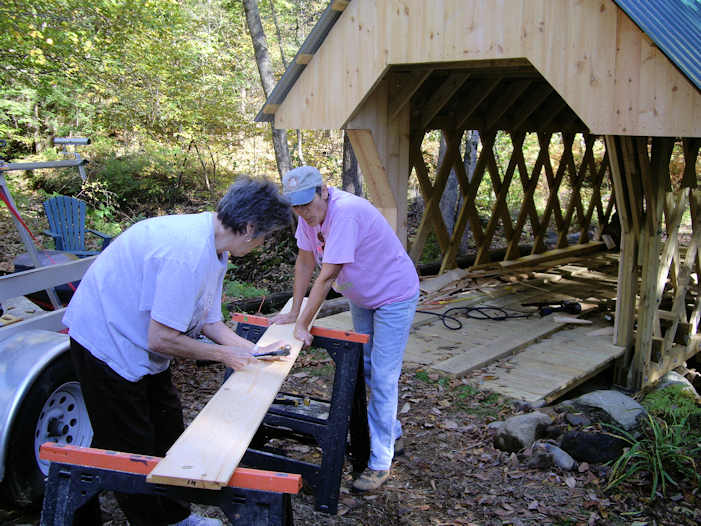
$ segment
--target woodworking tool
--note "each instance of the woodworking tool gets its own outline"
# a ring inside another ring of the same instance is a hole
[[[268,352],[260,353],[253,354],[253,356],[257,358],[261,357],[274,356],[288,356],[291,351],[291,346],[288,344],[276,350]]]
[[[565,312],[571,314],[578,314],[582,312],[582,307],[579,302],[571,301],[556,301],[554,302],[545,302],[523,303],[522,306],[527,307],[538,307],[538,310],[541,317],[546,316],[554,312]]]

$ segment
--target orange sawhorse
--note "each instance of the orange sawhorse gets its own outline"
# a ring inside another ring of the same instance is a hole
[[[330,399],[326,400],[289,393],[280,392],[271,406],[242,460],[243,464],[258,468],[301,474],[307,487],[314,492],[316,510],[335,515],[337,511],[345,456],[349,454],[354,472],[361,473],[367,465],[370,453],[363,365],[363,345],[369,341],[369,335],[312,326],[310,333],[314,337],[313,346],[325,350],[333,361],[334,371]],[[288,438],[318,447],[321,453],[321,463],[315,463],[287,457],[284,452],[269,446],[271,438]],[[231,318],[237,323],[236,334],[256,343],[270,324],[270,320],[259,316],[236,313]]]
[[[237,467],[227,486],[216,490],[147,483],[146,477],[162,458],[157,457],[51,443],[47,442],[40,447],[40,458],[51,461],[41,516],[40,526],[71,526],[76,510],[102,491],[109,490],[125,493],[158,495],[201,504],[219,506],[232,523],[261,526],[270,525],[288,526],[292,524],[292,516],[290,495],[298,493],[302,485],[301,475]]]

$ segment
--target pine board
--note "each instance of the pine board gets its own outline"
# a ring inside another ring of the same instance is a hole
[[[510,397],[531,401],[542,399],[548,402],[596,374],[624,352],[624,348],[613,345],[607,336],[591,336],[591,327],[578,327],[574,329],[557,332],[551,337],[530,347],[506,361],[489,367],[487,373],[483,378],[485,388]]]
[[[293,337],[294,324],[269,326],[258,343],[264,345],[280,340],[292,346],[289,361],[256,361],[231,375],[169,450],[165,456],[147,477],[148,482],[209,489],[217,489],[226,486],[296,359],[303,343]],[[290,311],[292,299],[284,307],[283,312]],[[305,299],[301,309],[307,304]]]

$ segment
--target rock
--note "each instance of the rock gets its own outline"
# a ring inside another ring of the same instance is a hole
[[[629,445],[626,441],[601,432],[591,432],[571,431],[564,434],[559,445],[561,449],[579,462],[586,462],[594,464],[609,462],[618,458],[622,453],[624,448]]]
[[[581,396],[571,401],[576,408],[585,413],[587,417],[594,421],[601,421],[618,425],[627,431],[631,431],[639,426],[640,422],[645,416],[646,412],[642,405],[630,397],[620,392],[613,390],[598,390]]]
[[[539,412],[533,412],[527,414],[514,416],[504,421],[497,431],[494,441],[494,446],[498,449],[509,452],[515,452],[530,446],[546,427],[552,422],[549,416]]]
[[[567,431],[567,426],[560,424],[551,424],[546,427],[543,433],[543,437],[551,439],[558,439],[563,433]]]
[[[529,459],[528,468],[546,469],[555,465],[566,471],[572,470],[576,464],[575,460],[567,453],[555,445],[548,442],[544,442],[538,441],[533,445],[531,458]]]
[[[670,371],[662,377],[654,389],[655,391],[663,389],[671,385],[679,384],[684,386],[684,391],[691,393],[694,397],[698,399],[699,395],[694,386],[690,381],[680,374],[674,371]]]
[[[565,418],[568,423],[573,426],[580,427],[585,427],[591,425],[591,420],[583,414],[577,414],[567,413]]]

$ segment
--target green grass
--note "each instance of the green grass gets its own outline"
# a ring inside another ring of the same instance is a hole
[[[235,280],[227,280],[224,284],[224,291],[227,296],[237,298],[248,298],[264,296],[270,293],[267,289],[257,287],[248,283]]]
[[[683,386],[676,384],[654,391],[643,400],[642,405],[649,411],[641,436],[635,436],[615,426],[609,426],[613,430],[610,434],[627,442],[628,446],[622,455],[612,465],[606,489],[613,489],[625,481],[634,479],[650,485],[650,498],[654,500],[659,490],[665,497],[671,487],[678,487],[681,480],[689,480],[697,485],[701,484],[701,475],[698,471],[697,465],[701,457],[701,410],[692,394],[684,390]]]

